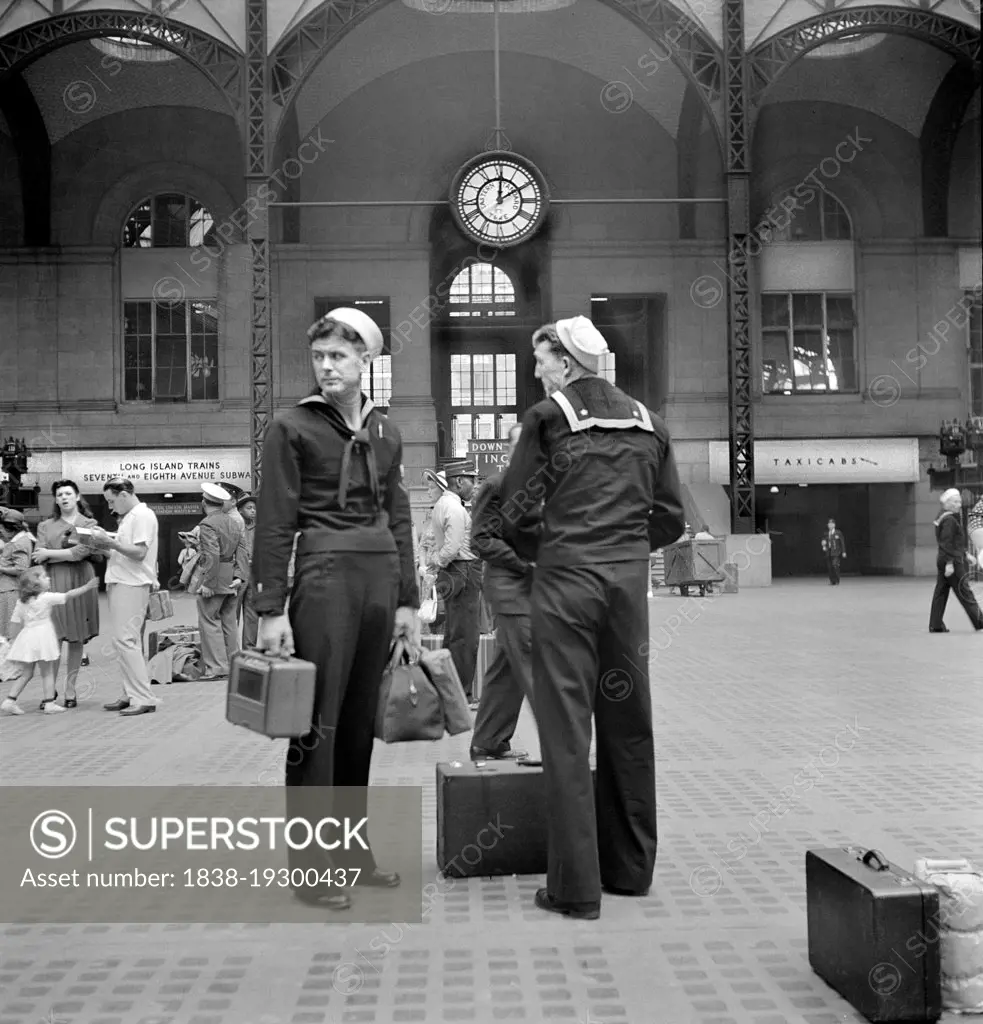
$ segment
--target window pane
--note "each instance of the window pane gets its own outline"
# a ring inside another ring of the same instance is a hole
[[[152,245],[151,232],[151,206],[149,200],[136,208],[128,219],[124,227],[122,245],[127,248],[131,247],[146,248]]]
[[[470,359],[469,355],[455,355],[451,354],[451,406],[471,406],[471,380]]]
[[[789,222],[782,232],[776,232],[776,240],[796,242],[822,240],[821,215],[821,205],[819,195],[808,202],[798,202],[793,206],[791,199],[784,210],[776,213],[776,219],[782,224],[788,216]]]
[[[372,385],[370,397],[375,404],[381,407],[386,407],[390,404],[392,392],[392,380],[391,355],[381,355],[375,359],[371,365]]]
[[[153,227],[153,247],[184,247],[188,245],[189,228],[188,219],[188,203],[184,195],[159,195],[154,198]]]
[[[615,354],[612,352],[601,354],[599,362],[599,375],[605,380],[612,384],[616,384],[615,359]]]
[[[490,354],[477,354],[472,357],[473,365],[473,406],[491,406],[495,405],[494,388],[494,357]]]
[[[190,369],[191,399],[196,400],[217,400],[219,396],[218,381],[218,328],[216,307],[206,303],[192,302],[190,312],[191,327],[190,348]]]
[[[190,204],[191,213],[190,218],[188,246],[195,247],[206,245],[213,246],[215,241],[215,226],[212,216],[205,208],[195,201],[191,199]]]
[[[807,326],[821,328],[823,324],[823,298],[822,294],[802,293],[794,293],[792,297],[793,326],[798,327]]]
[[[781,392],[792,389],[792,382],[789,367],[787,332],[765,331],[762,334],[762,388],[764,392]]]
[[[489,263],[476,263],[460,271],[451,283],[449,294],[450,304],[455,307],[450,312],[451,317],[515,316],[515,299],[513,283],[505,272]]]
[[[843,206],[832,196],[824,191],[822,195],[823,237],[828,240],[851,239],[851,232],[849,218]]]
[[[857,389],[856,368],[854,348],[854,333],[852,329],[836,330],[830,329],[828,339],[828,352],[829,356],[827,368],[829,378],[830,390],[853,391]]]
[[[149,367],[145,370],[141,369],[126,369],[124,373],[124,401],[150,401],[152,396],[152,371]]]
[[[763,328],[774,327],[788,327],[788,295],[784,293],[780,294],[765,293],[761,297],[761,308],[762,324]]]
[[[507,438],[510,429],[514,424],[518,422],[516,414],[512,413],[504,413],[499,415],[498,434],[498,438]]]
[[[494,413],[484,413],[475,415],[475,431],[473,437],[481,439],[495,439],[495,421],[496,417]]]
[[[793,334],[794,372],[795,390],[827,390],[828,384],[822,341],[822,332],[814,330],[797,330]]]
[[[472,414],[464,414],[452,416],[452,429],[453,451],[454,457],[459,458],[467,457],[467,440],[472,437]]]
[[[853,295],[827,295],[827,323],[830,328],[848,328],[852,329],[855,325],[855,319],[853,299]]]
[[[516,383],[515,356],[511,354],[500,354],[495,356],[496,374],[496,404],[500,406],[514,406],[516,402]]]
[[[187,330],[186,321],[186,307],[184,302],[158,302],[154,303],[155,311],[155,327],[157,335],[168,334],[185,336]]]

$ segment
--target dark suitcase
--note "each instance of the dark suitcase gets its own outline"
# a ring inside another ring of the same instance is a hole
[[[809,960],[814,971],[872,1022],[935,1021],[942,1015],[938,889],[884,859],[877,851],[852,848],[811,849],[806,852],[806,874]]]
[[[183,645],[200,647],[200,634],[197,627],[189,626],[175,626],[156,630],[148,630],[147,635],[148,650],[147,659],[152,660],[158,652],[172,645]]]
[[[514,761],[437,763],[436,769],[437,823],[437,861],[439,870],[447,877],[483,877],[501,875],[545,874],[547,870],[547,833],[546,804],[542,767],[537,764],[525,766]]]

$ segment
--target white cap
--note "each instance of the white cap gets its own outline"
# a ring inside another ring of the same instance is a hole
[[[325,316],[348,326],[360,336],[366,347],[369,357],[373,359],[380,355],[383,349],[384,341],[382,333],[375,321],[365,313],[355,308],[339,307],[328,312]]]
[[[609,351],[606,341],[590,320],[583,316],[578,316],[568,319],[556,321],[556,332],[562,344],[574,359],[588,370],[597,373],[600,365],[600,356]]]
[[[202,483],[201,488],[206,499],[212,499],[212,503],[222,503],[231,500],[231,495],[223,488],[211,483]]]
[[[941,504],[946,504],[954,499],[958,499],[961,505],[962,499],[961,492],[956,488],[950,488],[942,492],[939,499]]]
[[[435,483],[441,490],[446,491],[448,488],[448,481],[446,475],[442,472],[436,472],[429,470],[424,470],[422,475],[425,481]]]

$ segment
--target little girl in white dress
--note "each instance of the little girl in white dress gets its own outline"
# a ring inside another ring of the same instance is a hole
[[[0,704],[0,712],[17,715],[25,713],[17,703],[17,699],[37,669],[41,676],[43,696],[41,703],[41,711],[49,714],[65,711],[64,707],[55,703],[55,685],[56,673],[61,654],[61,646],[51,618],[52,609],[98,586],[98,578],[93,578],[82,587],[63,593],[51,593],[49,576],[41,566],[23,572],[18,579],[20,598],[11,617],[11,624],[20,624],[20,629],[6,651],[6,660],[13,668],[19,668],[8,697]]]

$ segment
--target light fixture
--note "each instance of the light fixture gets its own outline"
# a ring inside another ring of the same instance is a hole
[[[163,496],[165,500],[172,499],[173,499],[174,495],[174,494],[170,492],[166,492]]]
[[[779,493],[779,489],[778,486],[772,486],[770,489],[770,493],[775,494]]]
[[[807,483],[800,483],[798,486],[801,488],[805,488],[809,486]]]

